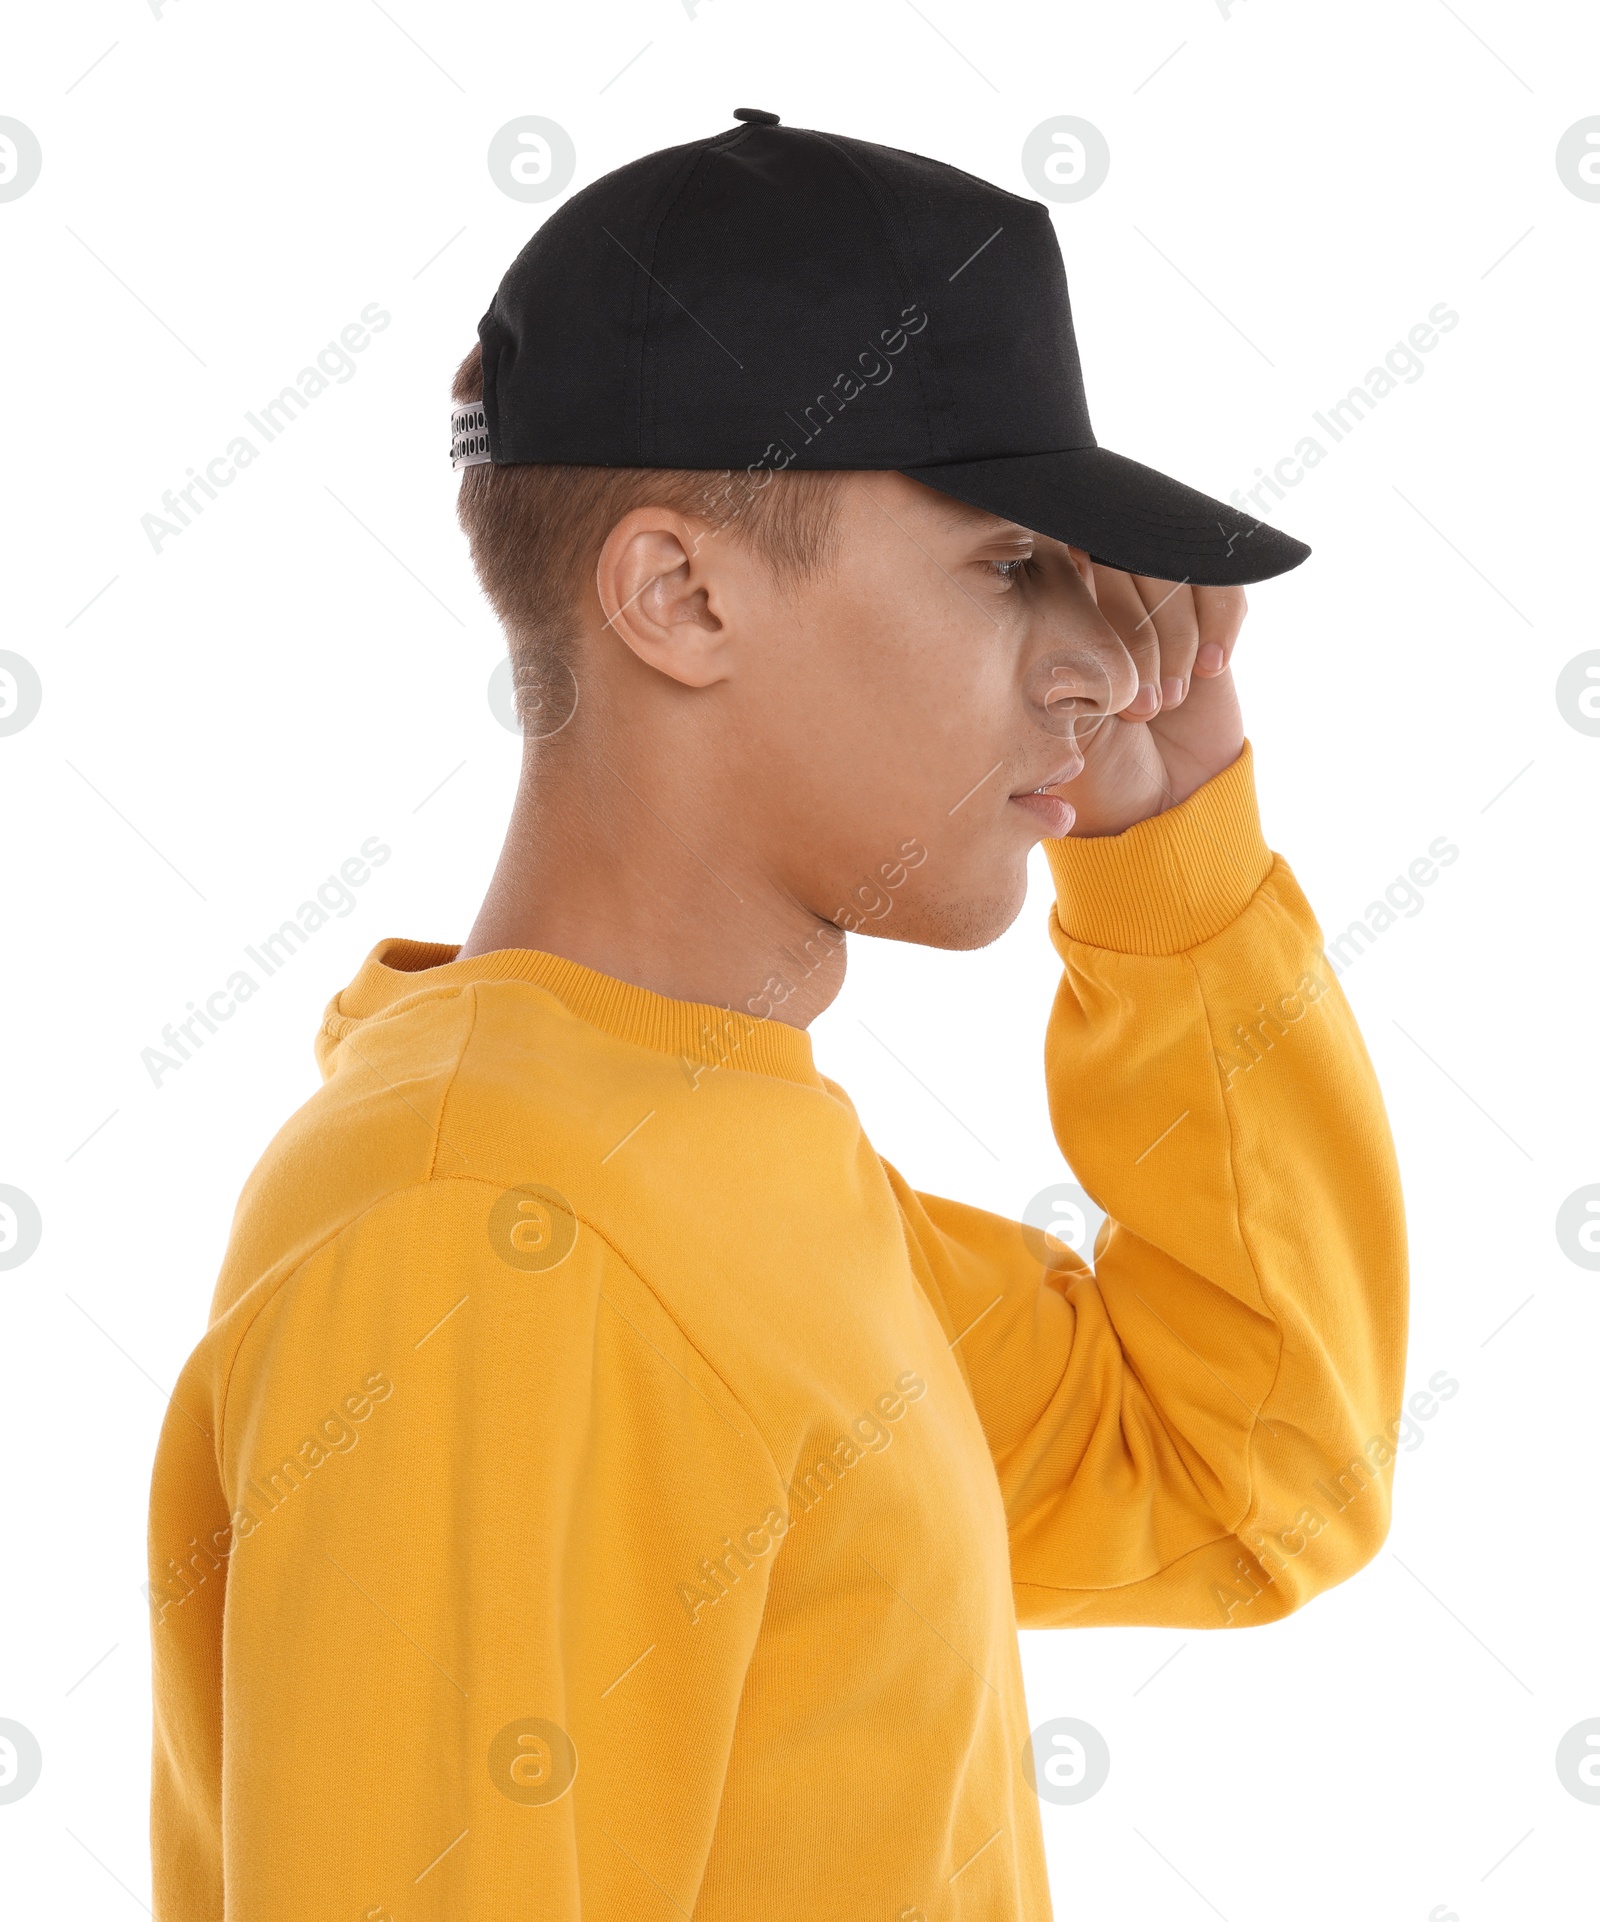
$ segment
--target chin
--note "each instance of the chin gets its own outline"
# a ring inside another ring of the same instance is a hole
[[[897,904],[897,911],[880,924],[863,929],[888,938],[944,950],[967,951],[989,946],[1014,924],[1027,898],[1025,870],[1015,884],[1001,892],[990,891]]]

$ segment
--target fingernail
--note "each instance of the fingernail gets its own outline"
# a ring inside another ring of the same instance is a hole
[[[1200,648],[1197,658],[1197,665],[1209,672],[1215,673],[1223,667],[1225,658],[1221,646],[1215,643],[1208,643]]]
[[[1178,677],[1167,677],[1162,681],[1161,688],[1163,707],[1174,707],[1182,702],[1185,690],[1183,680]]]
[[[1140,683],[1136,696],[1128,710],[1130,714],[1136,717],[1157,712],[1160,706],[1160,694],[1154,683]]]

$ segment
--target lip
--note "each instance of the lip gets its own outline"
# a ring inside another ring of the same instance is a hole
[[[1032,814],[1043,824],[1046,836],[1050,838],[1060,838],[1068,833],[1076,817],[1075,810],[1069,802],[1051,793],[1026,792],[1010,796],[1010,801]]]
[[[1021,798],[1030,793],[1036,793],[1042,789],[1049,789],[1064,785],[1081,773],[1084,763],[1081,754],[1057,770],[1049,774],[1031,789],[1016,791],[1010,798]]]

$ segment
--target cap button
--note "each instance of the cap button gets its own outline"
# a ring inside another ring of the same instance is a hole
[[[732,117],[737,120],[751,124],[773,126],[780,124],[780,118],[777,114],[761,109],[742,107],[734,110]]]

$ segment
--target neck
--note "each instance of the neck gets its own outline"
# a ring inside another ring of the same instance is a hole
[[[778,1019],[803,1030],[835,998],[844,980],[845,937],[805,907],[765,867],[742,833],[752,825],[749,808],[702,779],[703,769],[600,744],[569,729],[549,740],[527,742],[516,801],[499,861],[460,958],[513,948],[552,953],[665,996]]]

